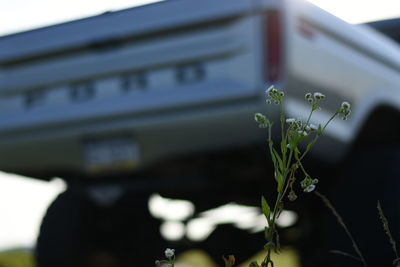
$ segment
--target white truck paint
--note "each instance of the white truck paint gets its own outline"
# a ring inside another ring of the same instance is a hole
[[[345,100],[351,102],[353,113],[348,121],[335,120],[327,129],[327,135],[314,152],[321,158],[332,161],[340,159],[345,151],[356,141],[364,124],[378,107],[387,106],[398,112],[400,105],[400,49],[395,43],[368,28],[350,25],[306,2],[297,0],[170,0],[150,5],[119,11],[21,33],[0,37],[0,170],[44,178],[73,174],[88,175],[97,171],[130,171],[151,166],[162,159],[260,143],[266,138],[256,127],[252,117],[255,112],[264,112],[271,117],[276,117],[276,110],[265,105],[265,89],[272,84],[286,92],[288,105],[285,111],[289,117],[304,117],[308,109],[303,95],[309,91],[320,91],[327,95],[326,109],[315,116],[314,124],[321,123]]]

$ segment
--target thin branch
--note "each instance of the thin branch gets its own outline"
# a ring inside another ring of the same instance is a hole
[[[396,260],[395,261],[399,259],[398,253],[397,250],[396,243],[390,231],[389,224],[389,223],[383,212],[383,210],[381,206],[380,201],[378,201],[377,206],[377,208],[379,212],[379,216],[381,221],[383,225],[383,228],[389,239],[389,241],[395,254],[396,258]]]
[[[339,250],[330,250],[331,253],[340,255],[351,258],[358,261],[363,261],[358,257],[353,255]]]
[[[350,240],[351,240],[353,248],[358,256],[359,256],[360,261],[362,262],[365,267],[367,267],[367,264],[363,256],[354,239],[349,230],[345,224],[342,218],[331,203],[328,198],[319,192],[315,190],[315,194],[321,198],[325,204],[331,211],[336,218],[339,224],[345,231]]]

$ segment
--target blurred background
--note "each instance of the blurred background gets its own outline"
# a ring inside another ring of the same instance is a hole
[[[184,197],[191,193],[178,191],[183,181],[155,179],[154,183],[166,188],[164,195],[147,188],[145,178],[158,174],[146,173],[140,176],[139,183],[127,183],[123,186],[130,196],[119,200],[121,204],[116,206],[113,201],[118,198],[122,189],[114,184],[119,179],[126,181],[125,175],[112,175],[113,182],[103,176],[101,182],[94,189],[91,182],[81,182],[79,175],[65,174],[71,177],[70,190],[65,192],[67,186],[63,179],[52,176],[48,177],[44,181],[1,171],[0,176],[0,266],[11,267],[26,267],[35,266],[33,258],[42,221],[49,206],[48,217],[42,224],[50,224],[55,220],[61,220],[45,230],[42,239],[43,249],[54,249],[54,257],[64,257],[64,253],[55,249],[60,243],[70,247],[78,246],[79,241],[73,232],[68,236],[56,237],[57,233],[68,227],[80,231],[93,228],[80,236],[98,245],[103,241],[97,241],[95,228],[104,229],[112,225],[113,230],[109,233],[116,237],[106,240],[112,243],[122,239],[129,227],[148,224],[153,233],[143,233],[134,230],[134,236],[129,241],[137,239],[143,244],[143,249],[152,250],[149,257],[142,255],[151,264],[151,257],[162,258],[163,250],[166,246],[174,246],[180,254],[179,258],[180,266],[212,266],[221,253],[230,253],[229,243],[239,240],[243,243],[245,258],[239,256],[239,262],[246,263],[250,260],[246,256],[260,257],[249,242],[261,248],[263,243],[262,233],[264,221],[257,207],[258,198],[264,190],[249,188],[241,188],[245,190],[254,190],[254,202],[235,198],[238,194],[233,191],[223,201],[218,199],[211,201],[215,207],[196,205]],[[160,1],[132,0],[63,1],[39,0],[0,0],[0,37],[34,29],[151,3]],[[359,0],[309,0],[315,5],[351,24],[357,24],[396,18],[400,18],[400,2],[396,0],[365,1]],[[289,244],[280,255],[276,256],[277,261],[276,266],[296,267],[301,265],[299,253],[296,249],[296,242],[302,242],[303,238],[297,239],[298,233],[296,229],[291,227],[303,219],[306,223],[309,218],[299,218],[299,214],[289,208],[280,217],[279,225],[283,229],[289,229],[283,237]],[[191,172],[185,173],[185,168],[170,170],[167,161],[160,168],[166,171],[166,177],[175,177],[177,173],[192,179],[189,186],[200,188],[195,195],[191,195],[192,199],[214,198],[213,194],[230,190],[229,184],[219,184],[216,191],[208,192],[201,179]],[[89,264],[81,266],[117,266],[107,251],[92,244],[82,250],[91,255]],[[107,140],[84,140],[88,147],[95,147],[85,156],[90,158],[108,145]],[[90,196],[104,208],[100,209],[85,199],[78,203],[77,196],[82,187],[90,191]],[[245,160],[239,155],[233,156],[227,151],[229,159],[224,167],[234,169],[235,162]],[[85,228],[80,228],[67,220],[72,217],[87,218]],[[117,147],[130,142],[126,136],[117,136],[113,144]],[[263,159],[263,152],[258,148],[251,148],[249,154]],[[70,205],[63,204],[67,199],[75,204],[80,213],[76,215]],[[199,169],[203,167],[202,163],[194,159],[189,163]],[[117,252],[129,248],[129,244],[115,245]],[[210,239],[211,234],[216,241],[202,245],[202,241]],[[157,245],[145,245],[147,239],[156,240]],[[122,152],[130,155],[138,152],[135,148]],[[211,153],[209,157],[218,158],[226,154]],[[135,208],[146,215],[136,217]],[[132,251],[137,257],[141,257],[142,252]],[[130,81],[140,83],[140,77]],[[102,225],[96,225],[95,221],[103,221]],[[50,211],[57,208],[57,212],[51,215]],[[249,164],[257,162],[247,158]],[[242,232],[255,234],[249,237]],[[36,103],[33,96],[29,103]],[[206,128],[203,132],[211,137]],[[396,30],[400,36],[400,25]],[[58,202],[50,206],[57,197]],[[115,222],[106,218],[117,218]],[[363,162],[357,162],[363,169]],[[173,199],[172,195],[181,197]],[[8,52],[0,51],[0,55]],[[252,174],[244,172],[244,176]],[[140,192],[146,192],[143,197]],[[210,255],[214,251],[217,255]]]
[[[35,1],[24,0],[8,1],[3,0],[1,3],[1,21],[0,34],[4,35],[73,20],[95,15],[105,12],[118,10],[146,4],[159,1],[133,0],[128,0],[112,1],[102,0],[94,2],[90,1],[50,1],[41,0]],[[400,14],[398,1],[394,0],[375,1],[369,0],[370,1],[353,0],[349,1],[341,0],[337,1],[317,0],[313,0],[308,1],[349,23],[361,23],[392,18],[398,18]]]

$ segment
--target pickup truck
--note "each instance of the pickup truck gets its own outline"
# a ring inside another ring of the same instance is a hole
[[[158,230],[161,222],[153,218],[147,209],[148,198],[155,191],[166,197],[186,199],[195,203],[197,213],[231,201],[257,206],[260,194],[273,194],[268,185],[269,169],[265,147],[266,133],[258,129],[253,117],[255,112],[263,112],[273,121],[278,117],[278,110],[265,104],[265,89],[272,85],[284,91],[286,96],[285,112],[288,117],[305,117],[309,108],[303,94],[310,91],[320,91],[328,97],[323,110],[314,116],[312,124],[323,123],[344,99],[352,104],[352,115],[348,121],[334,120],[314,149],[309,163],[325,176],[330,188],[357,188],[360,175],[367,181],[374,180],[372,166],[387,170],[396,167],[394,150],[398,144],[400,97],[400,49],[396,43],[364,25],[350,25],[305,1],[293,0],[170,0],[144,6],[118,11],[20,33],[0,37],[0,170],[45,180],[60,177],[67,182],[69,188],[54,201],[44,218],[37,246],[38,267],[92,265],[100,259],[124,266],[153,262],[156,248],[161,250],[167,243],[159,237]],[[205,249],[210,253],[220,253],[214,244],[237,250],[235,246],[211,235]],[[127,251],[141,250],[141,259],[133,258]],[[253,253],[252,246],[241,248],[243,255]],[[386,185],[386,189],[396,190],[394,186]],[[342,180],[352,174],[354,179]],[[377,186],[371,184],[365,192]]]

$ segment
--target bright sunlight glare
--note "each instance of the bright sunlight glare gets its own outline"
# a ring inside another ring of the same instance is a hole
[[[360,23],[391,18],[400,18],[400,0],[334,0],[336,1],[328,0],[308,0],[309,2],[342,19],[349,23],[354,23],[352,24]]]
[[[35,244],[40,224],[43,217],[50,202],[61,192],[65,189],[65,185],[62,180],[56,179],[51,182],[40,181],[16,175],[0,172],[0,212],[1,216],[0,225],[0,250],[18,247],[30,248]]]

